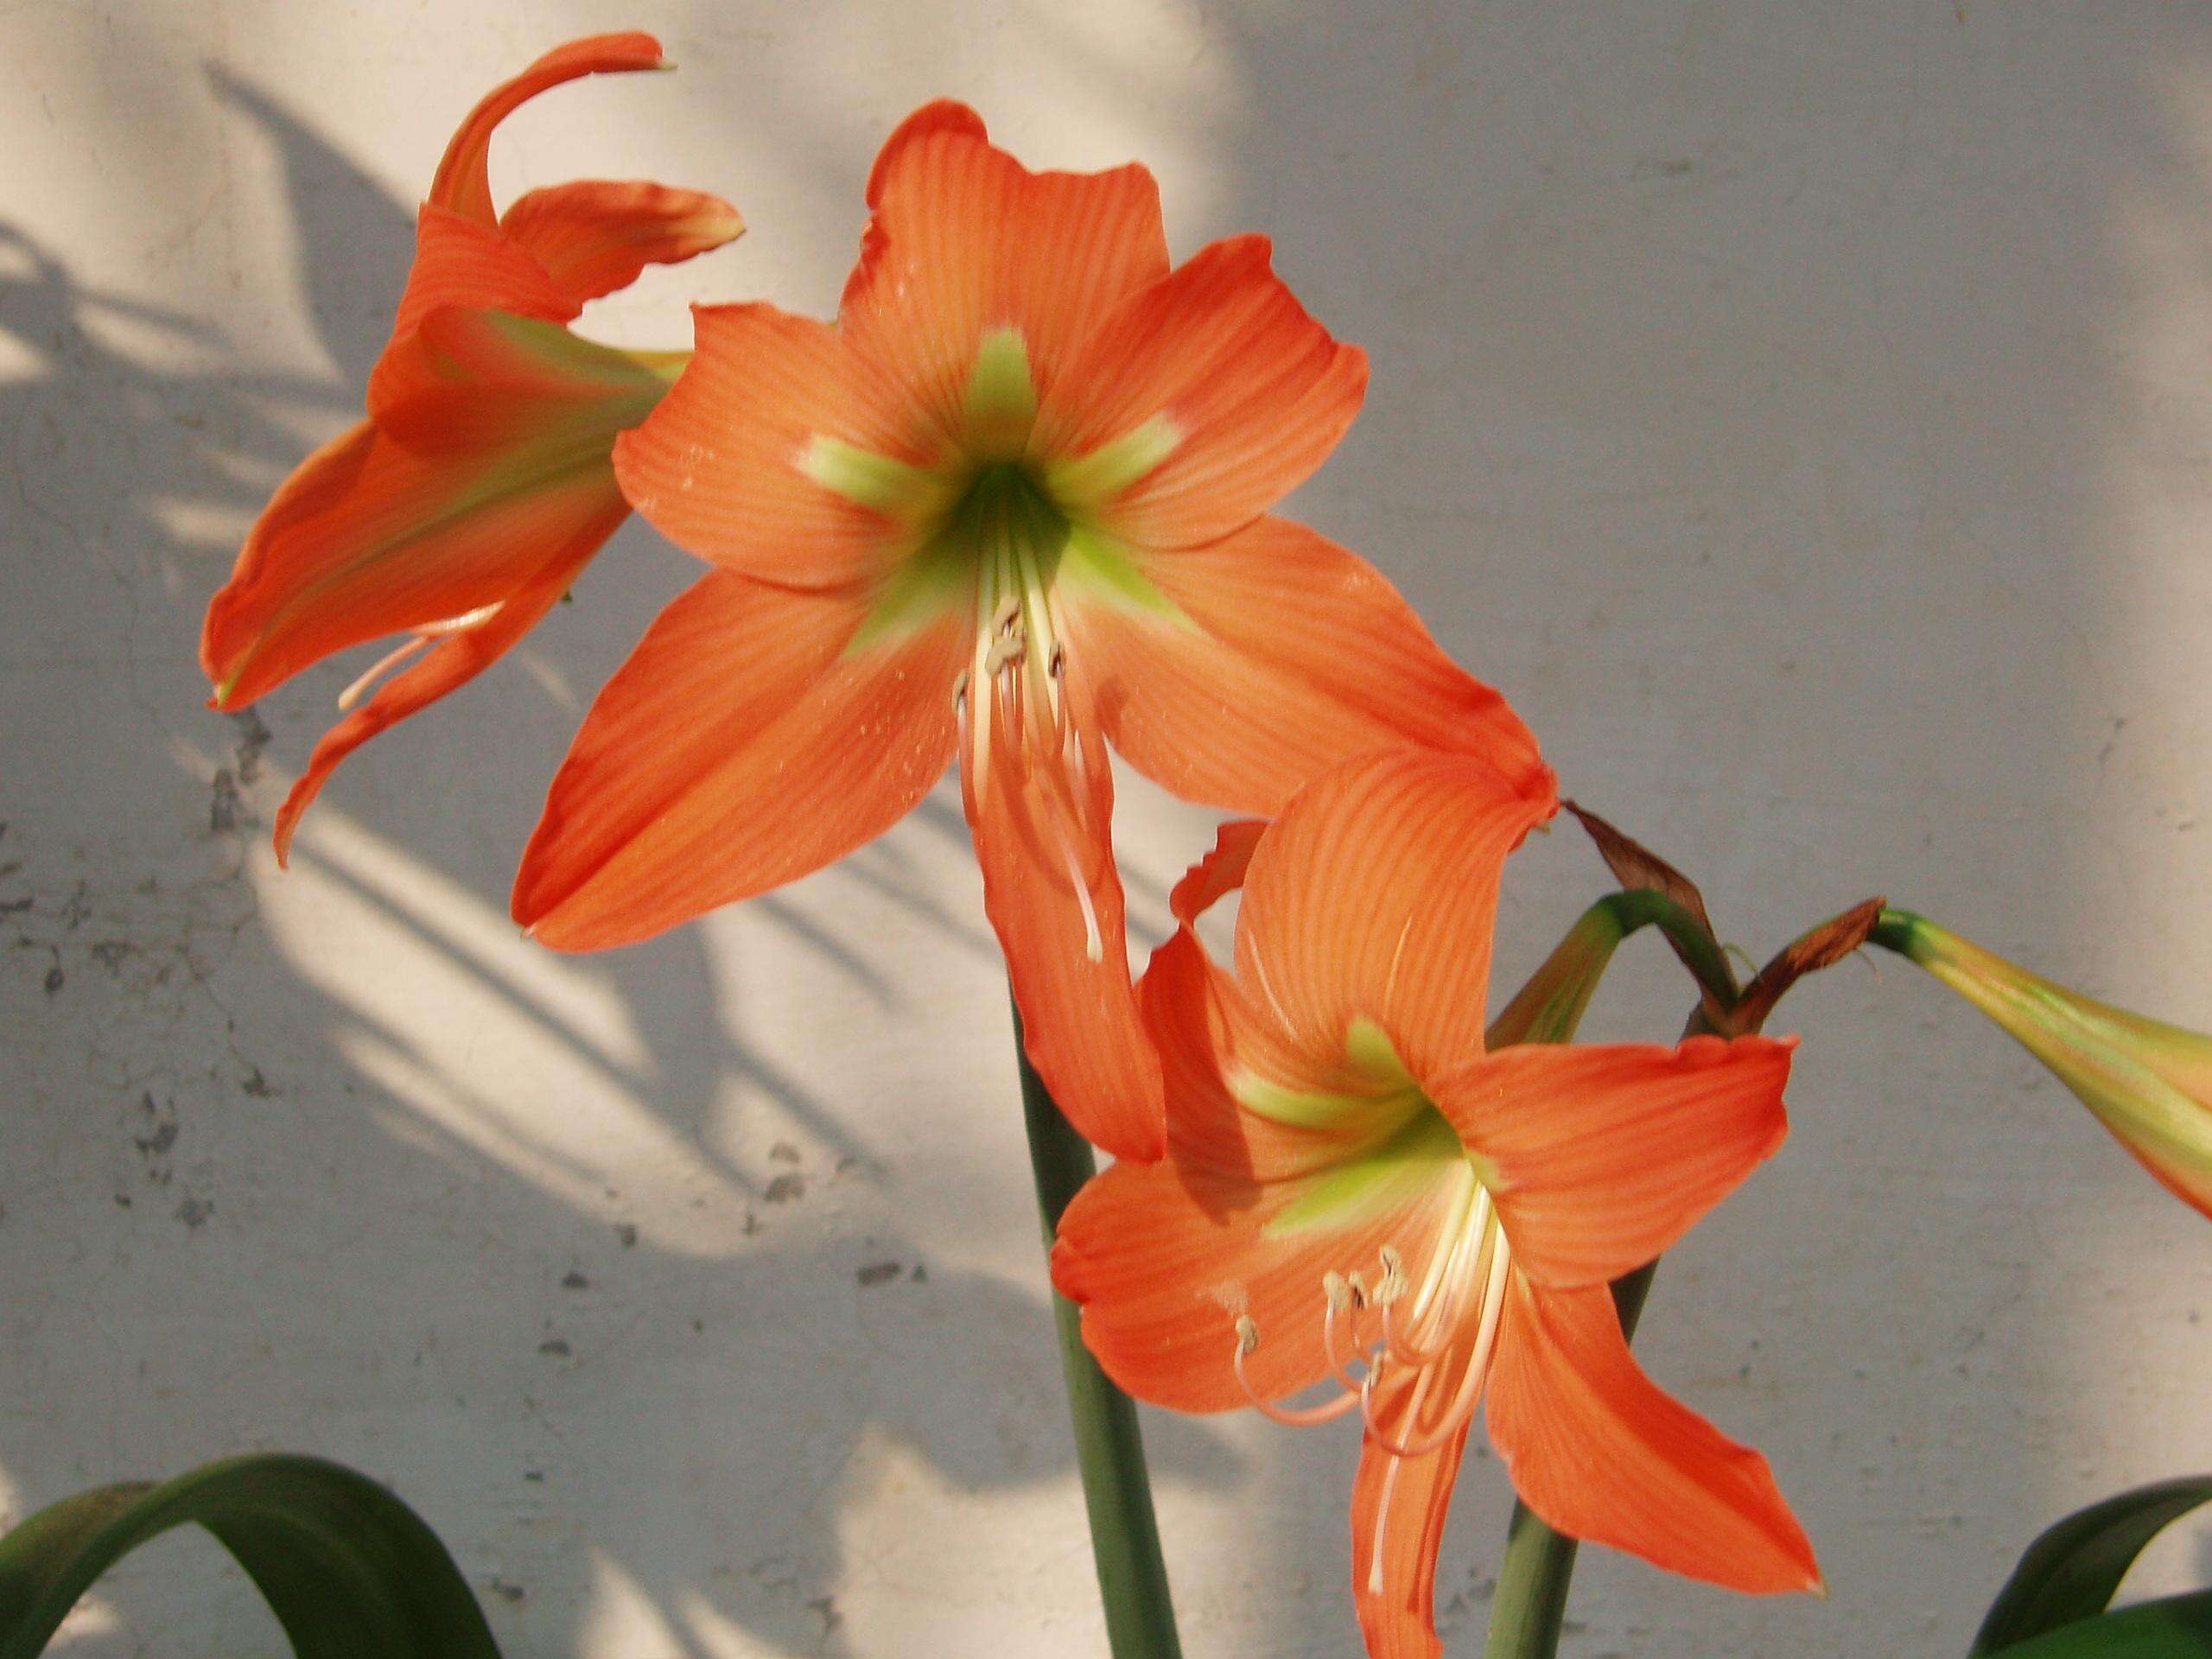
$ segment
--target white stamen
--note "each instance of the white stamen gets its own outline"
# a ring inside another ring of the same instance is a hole
[[[1413,1343],[1396,1331],[1393,1309],[1386,1306],[1383,1312],[1382,1346],[1394,1361],[1410,1367],[1417,1367],[1435,1359],[1444,1351],[1443,1344],[1424,1347]]]
[[[969,674],[963,673],[957,706],[963,715],[960,736],[963,755],[973,764],[963,764],[963,785],[971,814],[978,803],[988,799],[988,786],[991,760],[994,718],[997,706],[995,682],[986,677],[979,687]],[[981,673],[983,652],[979,641],[975,672]]]
[[[1070,764],[1077,799],[1086,798],[1090,794],[1091,787],[1088,774],[1088,763],[1085,747],[1079,732],[1073,731],[1071,725],[1067,745],[1070,753]]]
[[[1502,1230],[1491,1240],[1477,1337],[1458,1391],[1438,1425],[1426,1433],[1403,1443],[1393,1440],[1380,1427],[1374,1408],[1374,1386],[1382,1364],[1379,1362],[1370,1371],[1362,1395],[1362,1409],[1370,1436],[1388,1451],[1402,1458],[1423,1455],[1444,1446],[1469,1422],[1481,1397],[1500,1328],[1511,1255]]]
[[[1469,1294],[1478,1287],[1476,1281],[1486,1259],[1484,1249],[1494,1227],[1493,1207],[1487,1190],[1477,1183],[1446,1230],[1452,1243],[1434,1257],[1401,1330],[1393,1308],[1384,1309],[1383,1347],[1399,1363],[1411,1367],[1425,1364],[1440,1356],[1458,1325]],[[1425,1329],[1432,1339],[1423,1344],[1417,1337]]]
[[[1094,964],[1103,961],[1103,938],[1095,906],[1074,847],[1071,842],[1063,840],[1061,849],[1071,882],[1078,903],[1084,928],[1084,948],[1087,959]]]
[[[420,634],[433,639],[460,632],[474,626],[487,620],[502,607],[505,601],[497,601],[459,615],[423,626],[415,631]]]
[[[1360,1405],[1360,1395],[1350,1392],[1312,1408],[1292,1408],[1267,1400],[1258,1394],[1245,1369],[1248,1356],[1257,1350],[1259,1339],[1256,1324],[1246,1314],[1236,1318],[1233,1368],[1239,1384],[1250,1403],[1268,1419],[1289,1427],[1311,1427],[1332,1421]]]
[[[1016,755],[1027,754],[1022,741],[1024,729],[1020,675],[987,671],[986,690],[991,699],[995,718],[1012,738]]]
[[[490,619],[506,601],[496,601],[458,615],[423,625],[414,630],[412,636],[385,656],[346,687],[340,695],[336,703],[341,711],[350,709],[387,671],[442,638],[472,628]]]
[[[349,709],[389,671],[432,643],[432,635],[419,632],[380,658],[342,690],[337,700],[337,706],[341,711]]]
[[[1053,717],[1055,740],[1063,748],[1066,747],[1069,736],[1068,701],[1065,690],[1066,652],[1064,644],[1055,639],[1052,644],[1047,664],[1046,685],[1049,703]],[[1080,760],[1080,741],[1077,744],[1078,763]]]
[[[1359,1347],[1357,1327],[1358,1312],[1344,1279],[1332,1272],[1324,1278],[1326,1302],[1323,1332],[1325,1356],[1338,1382],[1348,1391],[1356,1391],[1363,1386],[1363,1377],[1352,1372],[1352,1363],[1372,1361]],[[1348,1357],[1339,1353],[1338,1337],[1340,1315],[1348,1330],[1353,1352]]]

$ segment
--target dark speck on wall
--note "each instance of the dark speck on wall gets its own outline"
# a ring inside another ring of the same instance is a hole
[[[772,1205],[779,1205],[803,1198],[805,1189],[804,1177],[793,1173],[779,1174],[768,1184],[762,1195],[764,1201]]]

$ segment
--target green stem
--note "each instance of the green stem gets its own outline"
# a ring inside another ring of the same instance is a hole
[[[1079,1308],[1054,1291],[1053,1309],[1112,1659],[1180,1659],[1180,1650],[1135,1402],[1105,1376],[1083,1342]],[[1014,1027],[1024,1111],[1045,1244],[1049,1253],[1063,1212],[1096,1168],[1092,1149],[1068,1122],[1027,1058],[1018,1010]]]
[[[1516,1498],[1509,1525],[1508,1539],[1497,1578],[1484,1659],[1552,1659],[1557,1651],[1579,1541],[1554,1529]],[[1657,1268],[1656,1260],[1614,1282],[1611,1288],[1624,1338],[1631,1340]]]
[[[1524,1007],[1569,1019],[1529,1020],[1506,1039],[1568,1041],[1618,938],[1648,922],[1662,925],[1700,984],[1700,1001],[1690,1014],[1683,1034],[1749,1035],[1757,1033],[1783,994],[1801,976],[1831,964],[1868,940],[1908,954],[1919,918],[1870,900],[1807,932],[1776,957],[1740,994],[1712,936],[1687,910],[1647,890],[1637,889],[1610,896],[1595,904],[1509,1008],[1509,1013]],[[1577,1546],[1516,1501],[1493,1602],[1484,1659],[1554,1659]],[[1613,1282],[1611,1288],[1624,1338],[1631,1339],[1656,1270],[1656,1260]]]
[[[1929,925],[1916,913],[1896,907],[1884,907],[1869,937],[1869,941],[1918,963],[1928,953],[1921,932]]]
[[[1732,973],[1714,939],[1688,910],[1654,889],[1631,889],[1609,895],[1592,905],[1492,1027],[1491,1039],[1569,1041],[1616,944],[1644,925],[1658,925],[1698,979],[1702,1000],[1688,1021],[1686,1034],[1719,1030],[1737,995]],[[1494,1592],[1484,1659],[1554,1659],[1560,1634],[1579,1542],[1553,1529],[1516,1498]],[[1624,1338],[1631,1340],[1657,1268],[1654,1260],[1611,1286]]]
[[[1709,1022],[1700,1029],[1715,1029],[1738,994],[1727,958],[1692,912],[1655,889],[1629,889],[1609,894],[1590,906],[1546,960],[1491,1022],[1485,1041],[1491,1050],[1525,1042],[1560,1043],[1571,1040],[1617,946],[1643,926],[1655,925],[1669,938],[1698,982],[1702,999],[1698,1015]]]
[[[1599,903],[1614,907],[1623,918],[1624,935],[1646,924],[1656,925],[1673,944],[1694,978],[1707,1003],[1693,1018],[1693,1023],[1718,1013],[1724,1015],[1738,994],[1734,975],[1726,953],[1702,922],[1687,908],[1655,889],[1633,889],[1612,894]]]

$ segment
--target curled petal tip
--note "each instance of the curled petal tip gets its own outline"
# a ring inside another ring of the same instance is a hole
[[[540,56],[520,73],[499,84],[469,111],[449,143],[433,180],[429,200],[488,226],[497,222],[489,192],[486,157],[493,131],[518,108],[543,92],[593,73],[634,72],[663,68],[667,62],[658,39],[643,31],[617,31],[572,40]]]
[[[584,66],[577,73],[620,72],[656,69],[669,65],[661,42],[656,35],[644,30],[619,30],[577,38],[552,49],[531,65],[531,70],[575,64]]]

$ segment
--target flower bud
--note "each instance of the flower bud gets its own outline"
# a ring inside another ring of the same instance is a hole
[[[2112,1007],[2053,984],[1907,911],[1885,910],[1872,939],[1920,965],[2005,1029],[2055,1073],[2152,1174],[2184,1202],[2212,1217],[2212,1038]]]

